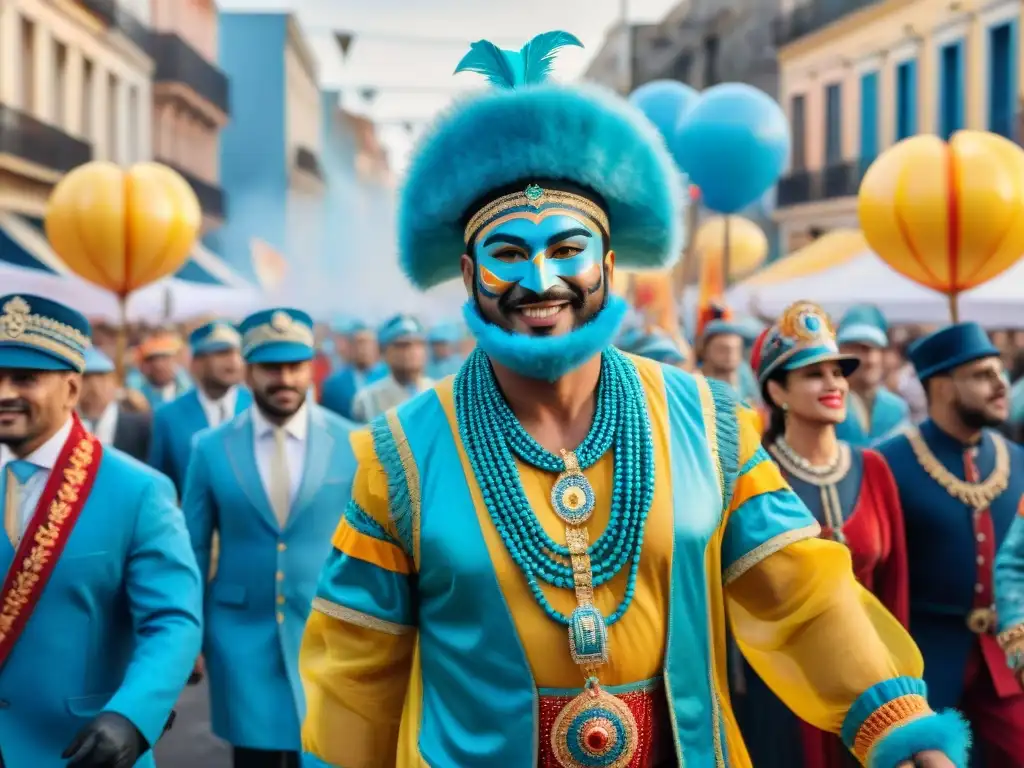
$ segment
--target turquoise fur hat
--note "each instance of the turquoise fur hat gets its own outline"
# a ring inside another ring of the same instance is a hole
[[[315,341],[312,318],[300,309],[279,308],[260,311],[244,319],[239,328],[242,339],[242,353],[247,363],[262,364],[281,364],[303,362],[313,359],[315,352]]]
[[[231,324],[221,321],[215,321],[201,326],[193,331],[189,337],[189,343],[193,357],[241,348],[241,337],[239,333]]]
[[[948,326],[918,340],[907,351],[907,355],[922,382],[936,375],[947,373],[960,366],[980,359],[999,356],[1000,352],[992,343],[986,331],[977,323],[965,322]]]
[[[765,331],[755,344],[752,360],[762,390],[772,375],[780,371],[790,371],[823,362],[837,361],[847,377],[860,365],[856,356],[841,354],[838,349],[834,329],[828,316],[821,308],[811,302],[801,301],[788,307],[775,325]]]
[[[93,374],[107,374],[115,372],[116,368],[112,360],[106,355],[94,346],[90,346],[86,348],[84,356],[85,364],[84,373],[88,375]]]
[[[852,307],[845,313],[840,321],[837,337],[838,344],[863,344],[883,348],[888,347],[888,323],[884,315],[879,308],[873,305],[865,304]]]
[[[406,315],[397,315],[383,324],[378,331],[378,341],[381,346],[386,346],[400,339],[419,340],[425,340],[424,327],[417,319]]]
[[[399,249],[402,268],[417,287],[425,289],[460,276],[459,255],[466,252],[465,232],[468,220],[482,207],[511,188],[524,191],[523,209],[544,205],[530,194],[543,191],[538,185],[563,182],[592,192],[607,216],[617,266],[626,269],[663,268],[678,259],[684,239],[684,196],[681,176],[655,127],[633,106],[609,91],[587,86],[566,86],[547,81],[554,55],[562,46],[583,46],[572,34],[555,31],[536,36],[519,51],[504,51],[486,40],[474,43],[455,71],[483,73],[494,88],[461,100],[435,123],[414,152],[399,202]]]
[[[0,296],[0,368],[46,371],[65,371],[84,372],[86,365],[85,354],[91,343],[91,327],[87,319],[76,310],[46,298],[27,294]]]

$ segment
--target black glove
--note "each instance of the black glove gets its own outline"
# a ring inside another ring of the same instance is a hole
[[[112,712],[102,712],[86,725],[78,734],[62,754],[62,758],[68,760],[68,768],[132,768],[141,756],[149,749],[149,745],[144,737],[134,724],[122,715]]]

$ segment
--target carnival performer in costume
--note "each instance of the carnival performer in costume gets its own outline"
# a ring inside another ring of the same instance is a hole
[[[201,580],[171,483],[163,476],[88,433],[74,412],[90,334],[88,321],[76,311],[42,297],[25,295],[0,297],[0,493],[6,533],[0,542],[0,559],[5,573],[0,613],[0,743],[7,768],[153,768],[152,747],[164,731],[201,643]]]
[[[889,347],[887,321],[879,309],[872,305],[859,305],[849,309],[840,321],[837,337],[841,352],[857,357],[860,363],[850,382],[849,404],[845,420],[836,428],[839,438],[855,446],[869,446],[890,437],[909,425],[909,408],[904,399],[884,388],[883,352]]]
[[[786,309],[776,326],[766,330],[756,342],[752,357],[771,419],[762,441],[792,488],[813,514],[822,528],[822,536],[849,547],[856,579],[875,594],[904,627],[908,621],[907,569],[902,516],[896,484],[886,462],[877,452],[855,447],[837,439],[837,427],[846,415],[850,376],[860,363],[857,358],[839,353],[830,320],[821,308],[807,302],[799,302]],[[756,768],[836,768],[857,763],[836,737],[799,721],[750,669],[745,666],[734,699],[741,728]]]
[[[899,623],[854,580],[847,548],[818,538],[820,528],[760,446],[760,435],[726,386],[613,348],[627,305],[610,291],[614,269],[664,268],[680,253],[683,199],[679,175],[656,132],[633,107],[606,91],[554,85],[546,77],[555,48],[580,43],[568,33],[552,31],[514,53],[478,41],[457,69],[482,72],[498,87],[462,102],[435,126],[411,164],[401,201],[400,250],[405,272],[422,289],[461,275],[470,295],[463,314],[478,345],[458,374],[384,415],[352,438],[359,465],[351,498],[320,581],[299,659],[309,705],[302,738],[311,766],[557,767],[750,766],[729,702],[725,660],[725,601],[739,640],[755,668],[802,717],[835,733],[874,767],[893,768],[914,757],[925,767],[961,765],[967,732],[956,714],[933,715],[927,707],[918,651]]]
[[[907,352],[928,395],[929,417],[919,427],[882,443],[878,448],[890,465],[899,489],[906,530],[910,595],[910,629],[924,656],[929,699],[933,706],[955,706],[962,710],[975,728],[976,742],[988,768],[1024,765],[1024,697],[996,639],[997,622],[1013,622],[1013,616],[997,619],[993,591],[993,562],[1015,517],[1024,489],[1024,451],[992,429],[1008,416],[1007,389],[999,354],[982,328],[974,323],[953,324],[915,342]]]

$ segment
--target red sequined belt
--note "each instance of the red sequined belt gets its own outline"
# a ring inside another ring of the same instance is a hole
[[[613,740],[622,736],[615,732],[614,724],[597,713],[562,727],[573,732],[559,733],[556,738],[578,744],[581,757],[586,754],[588,759],[568,763],[559,760],[552,745],[553,730],[559,714],[577,698],[581,690],[541,689],[539,703],[540,749],[538,768],[589,768],[593,766],[612,768],[655,768],[672,755],[672,739],[669,715],[661,679],[655,678],[640,683],[603,688],[604,693],[611,694],[630,710],[636,725],[636,732],[629,737],[636,739],[636,748],[631,758],[626,762],[614,758]],[[603,762],[599,756],[607,753],[608,759]]]

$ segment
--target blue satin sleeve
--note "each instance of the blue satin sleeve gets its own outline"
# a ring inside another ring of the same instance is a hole
[[[996,604],[1000,632],[1004,632],[1024,623],[1024,517],[1018,515],[1014,519],[996,558],[994,571]]]
[[[335,618],[371,628],[386,629],[376,623],[384,623],[394,630],[416,626],[408,574],[389,569],[334,548],[328,558],[321,572],[313,607]]]

